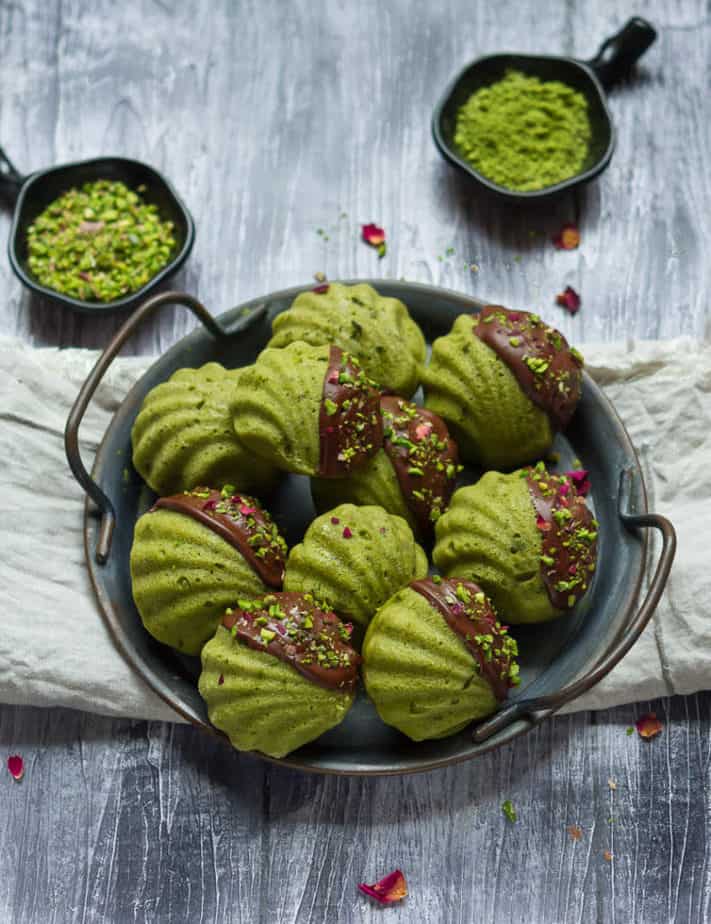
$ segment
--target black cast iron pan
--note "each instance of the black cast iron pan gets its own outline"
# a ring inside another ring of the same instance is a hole
[[[186,260],[194,244],[195,228],[191,214],[169,181],[151,166],[138,161],[120,157],[105,157],[75,162],[40,170],[25,177],[21,175],[0,147],[0,195],[14,210],[8,245],[8,255],[13,270],[22,283],[32,291],[54,303],[65,305],[75,310],[90,313],[106,312],[135,306],[160,284],[176,272]],[[176,246],[169,263],[137,291],[110,302],[86,301],[62,294],[39,283],[32,275],[27,264],[27,230],[34,220],[51,202],[70,189],[98,179],[122,181],[132,190],[143,184],[146,189],[142,195],[145,200],[156,205],[162,218],[173,222]]]
[[[648,511],[642,469],[624,426],[598,386],[585,373],[581,403],[566,434],[555,439],[562,471],[571,468],[576,457],[590,470],[591,499],[600,528],[598,569],[590,592],[572,613],[545,626],[511,627],[520,647],[522,686],[491,719],[448,738],[416,744],[380,721],[371,703],[361,692],[344,723],[277,763],[315,772],[369,775],[417,772],[469,759],[521,735],[601,680],[622,658],[643,631],[659,599],[671,567],[675,546],[674,530],[669,521]],[[132,466],[130,432],[145,394],[179,368],[217,361],[230,368],[252,363],[268,341],[274,316],[288,307],[304,285],[246,303],[214,319],[192,295],[169,292],[150,298],[128,319],[101,356],[81,390],[67,422],[66,445],[69,464],[88,495],[85,511],[85,548],[87,564],[104,618],[120,650],[149,686],[182,716],[202,729],[212,731],[196,683],[199,661],[180,658],[148,636],[132,601],[129,559],[135,521],[155,500]],[[84,467],[79,452],[79,425],[93,394],[116,354],[144,319],[166,304],[185,305],[203,324],[155,361],[130,392],[114,416],[98,451],[91,476]],[[465,295],[414,282],[364,279],[385,295],[403,300],[429,340],[448,331],[457,315],[479,311],[484,303]],[[300,540],[314,513],[307,478],[286,475],[278,493],[266,501],[291,545]],[[645,582],[648,528],[659,530],[662,540],[659,561],[650,579]]]
[[[502,199],[516,203],[535,202],[549,199],[597,177],[609,164],[615,145],[615,133],[607,103],[605,91],[628,74],[636,62],[655,40],[657,33],[653,26],[642,17],[634,17],[617,33],[604,41],[593,59],[582,61],[569,57],[537,56],[507,52],[481,58],[466,66],[448,87],[435,109],[432,122],[434,140],[443,157],[468,175],[482,188]],[[526,192],[514,191],[493,182],[480,173],[460,155],[454,140],[457,112],[474,92],[501,79],[511,69],[546,80],[558,80],[581,92],[587,100],[593,139],[583,171],[560,183],[538,190]]]

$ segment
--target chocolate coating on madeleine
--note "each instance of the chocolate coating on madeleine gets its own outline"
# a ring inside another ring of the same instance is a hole
[[[326,478],[343,477],[366,461],[382,447],[383,429],[379,408],[380,393],[375,384],[366,375],[356,358],[335,346],[331,346],[328,365],[324,380],[319,417],[320,456],[319,475]]]
[[[508,635],[507,628],[501,625],[491,602],[478,585],[471,581],[454,578],[443,578],[438,582],[429,578],[411,582],[410,587],[426,599],[444,618],[448,625],[462,640],[475,659],[477,670],[488,682],[497,700],[505,700],[509,688],[518,684],[518,666],[514,659],[518,652],[516,641]]]
[[[383,447],[391,462],[406,504],[413,514],[422,533],[427,534],[448,506],[455,487],[459,464],[457,445],[449,433],[446,424],[437,414],[396,396],[383,396],[380,400],[384,429]]]
[[[581,395],[583,358],[578,351],[570,347],[563,335],[553,328],[546,325],[537,315],[524,311],[512,311],[501,306],[490,305],[474,316],[473,333],[495,352],[510,369],[525,394],[546,413],[555,429],[562,430],[569,423]]]
[[[352,627],[342,621],[332,612],[315,601],[312,595],[293,592],[283,592],[267,595],[252,601],[239,601],[238,607],[227,611],[221,622],[236,638],[253,649],[269,653],[290,665],[309,680],[325,688],[346,692],[354,691],[357,681],[357,671],[361,658],[349,643]]]
[[[150,510],[168,509],[191,517],[213,531],[238,550],[266,585],[277,589],[282,587],[287,547],[285,542],[272,518],[252,496],[236,493],[228,486],[221,490],[199,487],[181,494],[159,498]]]
[[[587,591],[596,567],[598,526],[582,495],[578,493],[574,481],[567,475],[551,475],[540,462],[536,467],[523,470],[536,514],[536,523],[542,537],[541,574],[552,604],[557,609],[564,610],[572,608]]]

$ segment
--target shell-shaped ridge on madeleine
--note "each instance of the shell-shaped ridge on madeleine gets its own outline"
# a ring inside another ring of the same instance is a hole
[[[137,520],[130,557],[130,567],[134,600],[145,628],[157,640],[187,654],[198,654],[206,640],[213,635],[227,607],[234,605],[237,599],[259,595],[268,589],[238,550],[208,527],[185,515],[169,510],[159,509],[145,514]]]
[[[561,614],[551,604],[541,573],[542,540],[536,522],[536,514],[526,480],[519,471],[509,474],[488,471],[476,484],[455,490],[449,508],[435,525],[436,541],[433,553],[434,564],[446,575],[469,579],[479,584],[492,601],[502,621],[508,624],[544,622]]]
[[[280,758],[318,737],[344,719],[354,700],[354,694],[322,687],[302,676],[296,669],[269,653],[253,649],[232,636],[222,625],[202,650],[202,671],[199,681],[199,691],[206,703],[210,722],[228,736],[233,746],[240,750],[256,750],[276,758]]]
[[[418,386],[426,353],[425,339],[419,327],[410,316],[406,306],[399,299],[381,296],[371,285],[361,283],[351,286],[331,282],[323,292],[308,291],[300,293],[289,308],[274,319],[269,347],[282,348],[296,341],[303,341],[315,345],[335,344],[359,359],[368,375],[383,387],[406,397],[411,396]]]
[[[270,488],[275,478],[274,468],[254,459],[253,455],[235,435],[230,408],[231,395],[238,389],[243,370],[228,370],[217,363],[209,363],[198,369],[180,369],[167,381],[153,388],[146,396],[132,428],[133,465],[141,476],[156,493],[166,496],[206,484],[220,487],[228,482],[238,490],[261,492]]]
[[[360,468],[349,474],[347,478],[335,480],[331,479],[313,478],[311,482],[311,492],[317,512],[322,513],[343,502],[361,506],[379,506],[391,514],[403,518],[415,532],[417,528],[416,519],[405,501],[397,476],[385,450],[381,449],[376,455]]]
[[[529,399],[504,361],[474,334],[472,315],[464,314],[457,318],[450,333],[434,341],[429,365],[424,374],[425,406],[442,417],[453,430],[463,457],[473,463],[496,469],[509,469],[545,456],[551,447],[554,433],[548,416]]]
[[[231,407],[233,426],[239,440],[261,459],[283,470],[308,475],[315,475],[319,465],[319,416],[323,392],[323,386],[329,360],[330,346],[314,346],[301,342],[294,342],[284,349],[266,348],[259,356],[256,363],[243,371],[239,389],[234,392]]]
[[[378,610],[368,627],[363,645],[363,677],[367,692],[382,719],[416,741],[439,738],[454,734],[474,720],[482,718],[497,709],[497,701],[490,685],[477,670],[477,662],[459,637],[450,629],[442,615],[414,590],[408,587],[399,591]]]
[[[308,528],[302,543],[292,549],[287,561],[284,583],[285,590],[312,593],[316,598],[325,601],[338,615],[365,626],[377,608],[397,590],[415,579],[425,577],[428,569],[427,559],[405,520],[387,513],[380,507],[342,504],[315,519]]]

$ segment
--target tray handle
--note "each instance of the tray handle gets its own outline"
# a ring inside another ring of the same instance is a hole
[[[624,657],[639,637],[649,621],[659,601],[667,581],[676,551],[676,534],[672,524],[666,517],[651,513],[637,514],[630,512],[628,507],[633,473],[624,469],[620,476],[619,503],[619,516],[627,529],[653,528],[660,531],[662,542],[661,553],[646,595],[638,611],[599,661],[586,673],[554,693],[511,703],[477,726],[473,733],[473,741],[481,743],[522,717],[528,718],[533,724],[537,724],[594,686]]]
[[[95,555],[98,564],[105,564],[109,556],[116,519],[115,509],[112,502],[96,483],[82,462],[79,445],[79,428],[90,401],[112,362],[122,347],[146,318],[165,305],[171,304],[187,307],[216,339],[224,339],[240,332],[244,326],[244,322],[230,332],[220,324],[196,298],[184,292],[168,291],[149,298],[127,319],[104,350],[86,379],[69,414],[65,430],[65,451],[69,465],[76,479],[101,512],[101,521]],[[259,309],[250,315],[251,320]]]

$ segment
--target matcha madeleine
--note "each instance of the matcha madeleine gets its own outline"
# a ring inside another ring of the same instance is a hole
[[[467,578],[480,584],[506,623],[538,623],[553,619],[572,608],[587,591],[592,580],[597,558],[597,524],[583,498],[587,485],[578,472],[553,476],[540,464],[507,475],[489,471],[476,484],[455,491],[449,509],[437,523],[433,561],[443,573]]]
[[[133,596],[145,628],[156,639],[187,654],[198,654],[206,640],[214,634],[226,608],[238,597],[259,595],[273,588],[281,588],[287,547],[271,517],[254,498],[236,493],[231,485],[221,489],[197,488],[190,492],[161,498],[136,524],[130,560]]]
[[[500,306],[487,306],[479,314],[458,316],[450,333],[434,341],[430,364],[424,375],[425,406],[443,417],[453,431],[463,458],[487,468],[510,469],[545,455],[549,452],[556,431],[566,429],[581,395],[583,359],[558,331],[546,325],[537,315],[522,311],[511,311]]]
[[[363,677],[367,692],[382,719],[416,741],[445,737],[459,731],[472,721],[489,715],[507,695],[508,689],[518,683],[517,645],[499,621],[491,602],[476,583],[458,578],[416,580],[380,607],[368,628],[363,646]]]
[[[234,747],[241,750],[256,750],[279,759],[343,721],[354,700],[360,657],[349,644],[350,627],[311,596],[297,593],[274,593],[252,600],[240,600],[226,614],[214,637],[203,648],[199,691],[207,705],[209,718],[213,725],[227,734]]]
[[[265,348],[254,365],[244,370],[239,387],[233,392],[232,413],[237,439],[268,464],[290,472],[329,478],[344,477],[364,463],[378,451],[382,444],[382,422],[379,410],[379,392],[356,358],[335,346],[313,346],[297,341],[283,349]]]
[[[427,557],[414,539],[411,529],[404,519],[389,514],[380,507],[343,504],[312,521],[301,544],[294,546],[287,560],[284,582],[285,590],[311,593],[319,599],[325,600],[340,615],[362,626],[367,625],[375,610],[397,590],[416,578],[426,576],[428,569]]]
[[[381,397],[380,404],[384,430],[383,448],[367,463],[344,480],[312,479],[312,494],[318,510],[327,509],[341,500],[360,505],[379,505],[389,512],[405,519],[417,534],[425,538],[430,536],[435,522],[448,506],[460,469],[457,447],[443,420],[434,413],[396,396],[389,395]]]
[[[335,344],[359,359],[366,373],[385,389],[406,396],[412,395],[418,386],[426,352],[425,340],[418,326],[411,318],[405,305],[397,299],[384,297],[366,283],[349,286],[338,283],[328,283],[310,291],[300,293],[287,311],[277,315],[272,324],[273,335],[269,347],[282,348],[296,341],[302,341],[315,345]]]
[[[166,495],[192,489],[197,485],[208,484],[217,486],[230,483],[238,490],[260,493],[272,487],[276,474],[274,468],[255,458],[235,434],[228,404],[243,375],[243,370],[228,370],[219,364],[212,362],[196,369],[186,368],[176,371],[169,380],[156,386],[146,395],[131,432],[134,468],[158,495]]]

